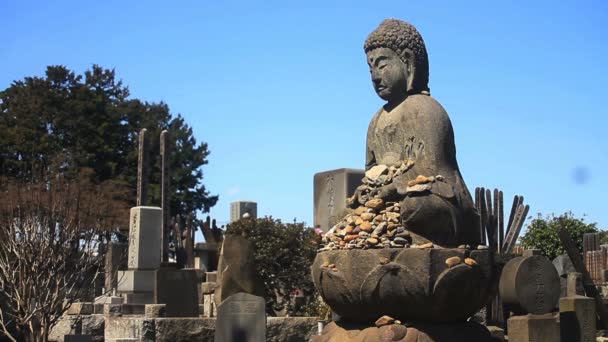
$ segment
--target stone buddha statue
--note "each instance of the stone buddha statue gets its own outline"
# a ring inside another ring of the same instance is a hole
[[[369,196],[400,203],[402,224],[412,235],[415,243],[431,242],[442,247],[453,247],[464,244],[476,246],[480,239],[478,215],[457,164],[453,129],[448,115],[442,106],[432,97],[428,86],[429,74],[428,56],[423,39],[415,27],[401,20],[386,19],[366,39],[364,47],[374,88],[379,97],[386,101],[371,120],[367,133],[366,170],[378,165],[394,166],[407,165],[407,171]]]

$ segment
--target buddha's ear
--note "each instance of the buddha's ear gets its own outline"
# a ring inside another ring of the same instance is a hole
[[[404,49],[401,54],[401,57],[403,61],[405,61],[407,68],[408,75],[407,84],[407,90],[409,94],[413,89],[414,87],[415,71],[415,65],[414,61],[415,57],[413,52],[409,49]]]

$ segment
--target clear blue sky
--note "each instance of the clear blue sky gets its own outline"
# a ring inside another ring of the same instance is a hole
[[[382,103],[373,91],[362,48],[365,37],[385,18],[394,17],[412,22],[422,34],[429,50],[432,95],[446,108],[453,122],[460,169],[471,192],[476,186],[497,187],[504,190],[507,208],[514,194],[523,194],[531,207],[531,214],[572,211],[578,216],[586,214],[588,220],[608,229],[607,193],[607,152],[608,4],[605,0],[559,1],[324,1],[94,1],[45,1],[1,0],[0,88],[7,88],[13,80],[43,73],[47,65],[63,64],[80,74],[94,63],[114,69],[135,97],[150,101],[166,101],[174,114],[181,113],[192,126],[197,139],[210,144],[209,164],[204,167],[204,184],[221,199],[211,212],[221,223],[229,219],[229,203],[236,200],[257,200],[259,214],[313,224],[313,175],[317,172],[343,167],[363,168],[365,137],[369,120]]]

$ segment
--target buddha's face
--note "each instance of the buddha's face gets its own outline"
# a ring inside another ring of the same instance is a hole
[[[408,75],[408,65],[401,60],[397,53],[388,48],[377,48],[367,53],[367,62],[369,66],[374,89],[380,98],[390,103],[402,101],[407,95]]]

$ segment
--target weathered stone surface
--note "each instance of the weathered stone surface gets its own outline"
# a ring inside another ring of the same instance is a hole
[[[166,304],[146,304],[145,307],[145,317],[148,318],[154,318],[165,317],[166,315]]]
[[[92,341],[99,342],[104,341],[104,334],[105,320],[103,315],[94,314],[80,317],[72,316],[62,316],[58,322],[53,328],[50,333],[49,338],[50,341],[63,341],[64,335],[68,335],[74,333],[72,326],[80,325],[79,329],[81,333],[91,337]]]
[[[210,283],[206,282],[201,284],[201,293],[204,294],[209,294],[214,293],[216,287],[216,283]]]
[[[248,217],[252,219],[257,219],[257,203],[253,201],[237,201],[235,202],[231,202],[230,207],[230,222],[233,222],[243,218],[243,215],[248,214]]]
[[[267,321],[266,342],[292,342],[309,341],[317,332],[317,324],[318,318],[314,317],[268,317]]]
[[[266,338],[266,325],[265,302],[263,297],[256,296],[246,293],[236,293],[225,299],[218,307],[215,336],[215,342],[232,341],[264,341]]]
[[[155,276],[155,270],[126,270],[126,271],[117,271],[118,283],[118,291],[122,293],[145,293],[152,294],[154,290]],[[141,303],[153,303],[145,301]],[[151,295],[148,299],[151,299]],[[130,298],[136,300],[138,299],[132,298]]]
[[[508,342],[533,342],[537,341],[550,342],[560,342],[560,337],[559,326],[556,315],[549,313],[550,314],[536,315],[530,314],[523,316],[513,316],[507,320]]]
[[[122,317],[105,317],[104,341],[111,341],[122,338],[140,338],[147,341],[154,341],[154,319],[147,319],[143,317],[129,316]]]
[[[118,288],[117,275],[118,270],[127,270],[127,259],[128,243],[112,242],[108,243],[105,258],[105,275],[104,284],[106,292],[107,291]]]
[[[376,165],[368,169],[365,173],[365,177],[370,178],[368,179],[374,180],[381,176],[382,175],[387,174],[390,168],[386,165]]]
[[[594,342],[596,337],[596,320],[595,299],[581,296],[568,297],[560,298],[559,302],[560,316],[560,329],[561,341],[584,342]]]
[[[91,342],[93,341],[92,336],[86,335],[65,335],[63,341],[66,342]]]
[[[255,266],[253,262],[253,252],[251,243],[245,237],[234,235],[227,235],[224,241],[218,267],[218,285],[216,288],[214,297],[218,308],[220,303],[231,295],[242,292],[260,296],[264,296],[264,285],[255,271]]]
[[[499,287],[501,298],[505,306],[514,312],[522,314],[530,313],[538,315],[548,313],[557,307],[560,294],[560,284],[558,275],[553,265],[546,257],[538,255],[526,257],[518,257],[511,260],[505,265],[502,271]]]
[[[575,268],[567,254],[563,254],[556,257],[552,262],[556,269],[560,278],[560,297],[564,297],[568,295],[567,292],[567,278],[569,273],[576,272]],[[581,283],[577,290],[579,293],[584,294],[584,289]]]
[[[415,320],[457,321],[466,319],[481,308],[496,286],[491,281],[493,273],[488,251],[472,251],[464,249],[389,249],[347,250],[339,250],[319,252],[311,268],[315,286],[326,303],[342,318],[359,322],[373,323],[380,316],[387,315],[407,321]],[[474,267],[462,264],[449,268],[444,260],[456,256],[462,259],[471,257],[479,263]],[[336,268],[321,267],[324,263],[335,264]],[[384,264],[377,262],[383,257],[391,261]]]
[[[93,303],[85,302],[75,302],[69,307],[66,313],[69,315],[88,315],[93,314]]]
[[[129,243],[128,252],[128,265],[129,269],[150,270],[156,269],[160,267],[160,239],[162,228],[162,209],[157,207],[145,207],[132,207],[130,213]]]
[[[405,326],[397,324],[386,325],[379,327],[364,325],[351,324],[342,322],[330,322],[323,330],[321,335],[314,336],[309,342],[474,342],[494,342],[491,338],[490,334],[486,328],[479,324],[470,322],[454,323],[450,324],[444,323],[438,323],[416,324]]]
[[[214,341],[215,320],[211,319],[191,318],[159,318],[155,320],[155,342],[194,341],[199,341],[210,342]]]
[[[364,170],[350,169],[337,169],[314,174],[314,225],[319,227],[324,231],[329,230],[334,223],[342,217],[346,208],[346,201],[354,192],[364,174]]]
[[[184,269],[162,268],[156,271],[156,284],[154,292],[155,299],[155,303],[160,304],[166,304],[165,313],[166,317],[198,317],[198,283],[196,271]]]

